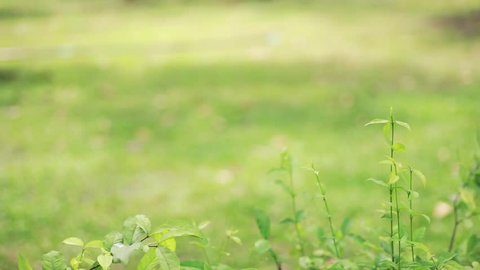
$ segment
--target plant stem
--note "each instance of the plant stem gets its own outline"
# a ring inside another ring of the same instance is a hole
[[[393,184],[389,184],[389,192],[390,214],[390,238],[391,254],[391,258],[392,262],[396,262],[395,261],[394,240],[393,239],[394,232],[393,227],[393,196],[393,188],[394,188]],[[390,116],[391,133],[390,148],[390,158],[393,159],[394,157],[394,147],[393,149],[394,141],[394,121],[392,111],[391,109]],[[390,167],[390,173],[392,173],[394,169],[392,164]]]
[[[452,203],[454,214],[454,225],[451,236],[448,250],[450,253],[453,249],[455,244],[458,228],[461,223],[467,219],[470,218],[476,214],[466,215],[464,215],[461,219],[459,216],[458,210],[460,203],[461,190],[454,197]],[[468,185],[468,181],[472,179],[474,179],[476,171],[477,171],[480,164],[478,160],[476,159],[476,163],[471,167],[468,176],[465,178],[467,179],[462,185],[460,190],[464,189]]]
[[[409,202],[409,209],[410,213],[409,217],[410,237],[410,242],[411,242],[410,246],[411,250],[412,262],[415,262],[415,257],[413,239],[413,204],[412,200],[413,184],[413,173],[412,168],[409,168],[409,190],[407,193],[408,198]]]
[[[220,254],[218,258],[218,262],[222,262],[223,259],[225,254],[228,253],[224,250],[226,250],[229,242],[229,240],[228,235],[224,240],[220,248]]]
[[[332,217],[329,208],[326,196],[326,192],[321,183],[319,176],[319,172],[315,169],[313,165],[312,164],[312,169],[316,177],[317,184],[320,190],[324,204],[327,215],[328,220],[331,234],[334,247],[336,255],[339,259],[340,255],[338,249],[336,238],[336,236],[332,220]]]
[[[294,225],[300,250],[300,253],[303,257],[305,254],[304,247],[302,238],[300,230],[299,223],[297,216],[297,211],[298,213],[296,202],[296,195],[294,187],[293,177],[293,173],[292,169],[291,160],[289,160],[290,162],[288,165],[288,174],[290,186],[292,191],[291,196],[291,205],[294,217]]]
[[[333,226],[332,217],[330,213],[330,208],[328,207],[327,194],[320,181],[320,177],[318,172],[312,164],[312,169],[314,174],[317,181],[318,188],[320,189],[320,193],[322,194],[322,198],[324,206],[325,206],[325,210],[327,213],[328,222],[330,226],[330,232],[332,236],[333,245],[335,249],[335,253],[337,256],[337,258],[340,258],[340,252],[338,252],[337,240],[335,230]]]
[[[454,200],[453,202],[454,220],[454,225],[451,236],[448,251],[450,252],[452,251],[456,240],[456,238],[458,227],[461,222],[459,219],[458,212],[458,199],[459,195],[456,195]]]
[[[395,185],[395,202],[396,206],[397,222],[397,228],[398,246],[398,262],[397,260],[398,265],[398,269],[401,269],[401,248],[400,229],[400,211],[398,199],[398,186],[396,182]]]
[[[282,266],[277,254],[271,249],[270,248],[269,252],[276,265],[277,270],[282,270]]]

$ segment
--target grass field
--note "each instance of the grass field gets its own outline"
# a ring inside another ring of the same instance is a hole
[[[254,254],[251,247],[258,234],[251,213],[253,207],[266,208],[277,219],[283,218],[288,201],[267,172],[277,164],[280,151],[287,146],[295,158],[297,188],[303,194],[299,203],[307,209],[307,224],[326,226],[313,195],[314,179],[303,167],[315,162],[328,189],[335,221],[339,223],[346,216],[353,216],[355,231],[374,237],[370,227],[387,227],[376,211],[385,197],[383,191],[365,181],[369,177],[384,178],[388,170],[378,163],[388,152],[380,129],[363,126],[372,118],[386,117],[391,106],[398,118],[411,124],[412,132],[400,132],[399,137],[408,147],[401,158],[422,170],[430,182],[421,192],[423,199],[418,207],[429,215],[438,201],[447,201],[458,185],[459,161],[467,160],[474,146],[480,112],[480,45],[477,35],[466,30],[470,22],[456,25],[454,18],[478,7],[475,1],[458,1],[454,4],[414,1],[355,1],[295,2],[284,1],[171,4],[128,4],[120,2],[61,1],[55,2],[3,1],[0,5],[0,237],[0,269],[13,269],[20,251],[35,262],[49,249],[62,249],[61,240],[72,235],[96,239],[119,227],[126,217],[139,213],[147,214],[155,224],[211,220],[212,238],[223,238],[217,231],[236,227],[244,244],[231,250],[233,254],[225,260],[237,267],[262,267],[265,260]],[[446,248],[452,220],[442,220],[433,219],[428,230],[434,249]]]

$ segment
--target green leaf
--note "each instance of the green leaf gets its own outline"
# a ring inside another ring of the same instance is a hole
[[[413,243],[415,250],[420,250],[424,252],[427,256],[427,257],[431,257],[431,253],[429,247],[424,244],[420,242],[413,242]]]
[[[60,252],[56,251],[50,251],[42,256],[42,263],[41,261],[42,266],[42,270],[66,270],[67,266],[65,260],[63,256]]]
[[[157,256],[159,260],[160,269],[163,270],[180,270],[180,262],[178,258],[173,252],[166,248],[162,247],[158,247],[156,250]]]
[[[91,241],[87,243],[86,243],[84,247],[87,248],[94,248],[101,249],[105,246],[104,245],[103,241],[99,240],[95,240]]]
[[[420,216],[421,216],[429,223],[431,223],[431,220],[429,216],[424,214],[420,214]]]
[[[128,263],[133,253],[141,248],[141,244],[139,243],[135,243],[131,245],[126,245],[122,243],[117,243],[112,246],[111,251],[112,254],[114,258],[112,259],[116,262],[120,262],[124,264]]]
[[[389,185],[392,185],[399,181],[400,177],[397,175],[393,173],[391,174],[390,175],[388,182]]]
[[[184,270],[194,269],[203,270],[211,270],[210,266],[207,264],[203,262],[199,261],[182,261],[181,264],[181,269]]]
[[[344,236],[348,234],[350,231],[351,226],[352,222],[351,218],[350,217],[346,217],[342,223],[341,227],[341,231]]]
[[[271,245],[269,241],[264,239],[259,239],[261,240],[256,241],[254,245],[255,247],[256,252],[260,254],[264,254],[265,253],[271,249]]]
[[[204,237],[198,232],[186,229],[178,228],[163,228],[158,230],[151,234],[151,238],[152,237],[159,243],[172,238],[185,237],[193,237],[198,238],[204,240]]]
[[[400,121],[394,121],[395,123],[396,124],[405,128],[409,130],[411,130],[410,125],[408,123]]]
[[[231,235],[233,236],[229,236],[229,240],[230,239],[234,242],[239,245],[242,245],[242,242],[240,238],[236,236]]]
[[[165,240],[159,243],[159,245],[163,246],[163,247],[167,248],[173,252],[177,251],[176,250],[176,242],[175,238],[172,238]]]
[[[160,263],[159,258],[158,258],[156,249],[151,249],[143,256],[138,265],[137,270],[155,270],[159,269]]]
[[[124,236],[124,242],[127,244],[132,244],[133,242],[137,242],[139,241],[134,241],[134,235],[136,231],[140,231],[141,233],[141,229],[139,230],[137,230],[137,225],[135,217],[131,217],[127,219],[126,219],[123,224],[123,228],[122,232]],[[138,234],[137,232],[137,236],[138,238]]]
[[[391,144],[392,142],[391,138],[392,136],[392,130],[391,123],[388,123],[384,125],[383,130],[383,134],[385,139],[388,144]]]
[[[296,223],[299,223],[305,219],[305,212],[303,210],[299,210],[296,212],[295,219]]]
[[[280,224],[296,224],[295,220],[294,219],[289,217],[290,218],[286,218],[281,221],[280,220]]]
[[[421,227],[417,229],[413,232],[413,240],[418,242],[422,240],[423,240],[423,239],[425,235],[426,229],[425,227]]]
[[[124,237],[122,233],[118,232],[111,232],[105,236],[105,238],[103,242],[104,248],[109,251],[110,251],[113,245],[117,243],[122,243]]]
[[[64,238],[63,243],[67,245],[83,247],[84,245],[84,241],[79,238],[75,237],[71,237],[66,239],[65,240]]]
[[[259,230],[263,238],[268,240],[270,237],[270,227],[271,225],[269,216],[262,210],[256,210],[255,213],[256,223]]]
[[[475,251],[475,249],[480,242],[480,240],[478,236],[474,234],[470,236],[467,243],[467,253],[471,253]]]
[[[440,264],[444,264],[454,259],[457,255],[456,253],[452,253],[446,252],[448,253],[444,253],[440,255],[439,254],[438,261],[440,261]]]
[[[103,270],[105,270],[109,269],[109,268],[112,263],[113,257],[109,254],[102,254],[97,257],[98,264],[99,263]]]
[[[390,159],[386,159],[378,162],[381,164],[393,166],[395,166],[395,162],[394,160],[389,158]]]
[[[164,229],[164,230],[154,233],[151,236],[158,244],[169,249],[170,250],[174,252],[176,251],[176,241],[174,237],[164,237],[171,231],[168,229]]]
[[[93,265],[92,266],[96,263],[98,263],[94,260],[86,257],[83,257],[83,262],[89,265]]]
[[[372,178],[370,178],[366,180],[374,183],[380,186],[384,187],[388,187],[388,185],[383,181]]]
[[[293,190],[281,180],[279,179],[278,179],[274,181],[276,182],[275,183],[281,187],[282,187],[283,190],[288,194],[293,197],[294,195],[295,197],[295,194]]]
[[[409,192],[412,198],[416,198],[415,199],[420,197],[420,194],[418,192],[410,190]]]
[[[389,122],[389,120],[383,119],[374,119],[369,122],[364,125],[366,126],[380,124],[384,124]]]
[[[135,218],[137,226],[141,228],[146,234],[150,233],[151,229],[151,222],[149,218],[144,215],[136,215]]]
[[[423,185],[424,187],[426,184],[426,178],[424,174],[420,171],[415,169],[412,169],[412,172],[419,178]]]
[[[402,152],[404,152],[406,149],[405,145],[400,143],[396,143],[392,145],[392,149],[395,151]]]
[[[136,243],[141,241],[147,237],[150,232],[151,228],[151,224],[149,219],[144,215],[135,215],[137,216],[131,217],[124,221],[123,228],[124,241],[128,244]]]
[[[466,188],[462,188],[464,189],[461,189],[460,194],[461,200],[467,205],[470,210],[474,210],[476,207],[474,192],[471,190]]]
[[[318,227],[316,231],[316,233],[317,239],[321,241],[322,242],[324,242],[327,237],[325,232],[322,228]]]
[[[208,226],[209,226],[210,222],[211,221],[204,221],[197,226],[197,227],[199,230],[203,230],[204,229]]]
[[[70,261],[70,264],[73,270],[79,270],[81,262],[81,256],[75,256],[77,257],[73,257]]]
[[[391,219],[392,217],[389,213],[385,213],[380,217],[383,219]]]
[[[18,258],[18,263],[17,261],[18,269],[19,270],[33,270],[27,258],[20,254]]]
[[[242,245],[242,242],[240,238],[235,235],[238,233],[238,230],[227,230],[226,233],[227,238],[231,240],[237,244],[240,245]]]

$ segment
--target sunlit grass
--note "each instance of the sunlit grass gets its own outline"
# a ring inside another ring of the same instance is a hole
[[[435,26],[432,18],[451,11],[447,7],[406,5],[381,5],[375,8],[361,6],[270,4],[249,3],[236,5],[152,6],[130,6],[114,5],[97,9],[64,5],[45,6],[46,14],[0,20],[1,41],[0,46],[0,97],[2,130],[0,134],[0,205],[3,214],[0,218],[0,264],[11,266],[20,249],[34,259],[69,235],[100,237],[130,214],[145,213],[157,224],[174,219],[212,220],[215,227],[237,227],[246,244],[232,260],[235,264],[247,266],[255,260],[247,261],[248,248],[257,237],[249,207],[258,205],[269,207],[277,217],[285,206],[279,201],[267,171],[276,164],[278,153],[288,145],[298,168],[314,163],[329,188],[330,204],[339,219],[346,214],[365,217],[354,222],[367,225],[380,222],[374,209],[383,198],[381,193],[364,180],[378,173],[377,161],[383,159],[384,148],[376,143],[378,134],[363,128],[365,121],[385,113],[392,105],[399,116],[415,128],[404,140],[409,147],[403,156],[422,170],[433,184],[421,192],[425,199],[419,210],[430,214],[435,201],[446,200],[455,187],[457,152],[464,156],[471,149],[479,112],[478,42],[456,38]],[[313,184],[308,173],[299,170],[299,190],[307,195],[299,204],[308,204]],[[430,232],[440,243],[449,237],[445,232],[450,226],[434,220]],[[234,208],[244,215],[234,216],[228,214]],[[367,192],[367,199],[358,195]]]

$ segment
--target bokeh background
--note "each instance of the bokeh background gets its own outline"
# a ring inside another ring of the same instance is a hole
[[[252,252],[252,246],[258,236],[251,213],[253,207],[266,208],[275,222],[288,215],[288,201],[267,171],[278,164],[280,151],[287,146],[295,159],[295,181],[301,195],[299,205],[307,210],[306,233],[326,224],[314,191],[314,179],[303,167],[315,163],[328,190],[336,224],[348,216],[352,217],[355,231],[374,240],[386,223],[377,211],[386,197],[383,191],[365,180],[370,177],[385,178],[388,169],[378,163],[388,152],[380,127],[363,127],[372,118],[387,117],[391,106],[398,119],[411,123],[412,131],[400,131],[398,138],[407,145],[407,152],[398,156],[404,163],[413,164],[424,172],[429,181],[427,187],[419,189],[423,200],[416,206],[430,216],[437,202],[446,201],[459,184],[460,163],[468,159],[474,147],[480,111],[480,5],[476,0],[442,1],[358,1],[354,0],[336,1],[151,1],[1,0],[0,9],[0,269],[13,269],[20,251],[35,262],[49,249],[65,250],[61,240],[73,235],[88,239],[101,238],[111,230],[120,229],[122,221],[131,214],[144,213],[156,224],[211,220],[209,230],[214,241],[224,238],[222,229],[237,228],[244,246],[231,246],[232,255],[224,260],[237,267],[261,266],[265,260]],[[448,217],[443,220],[433,218],[427,233],[434,250],[446,249],[451,222]],[[281,233],[283,225],[275,225],[279,242],[288,243],[289,236]],[[283,253],[288,254],[288,246],[278,243]]]

